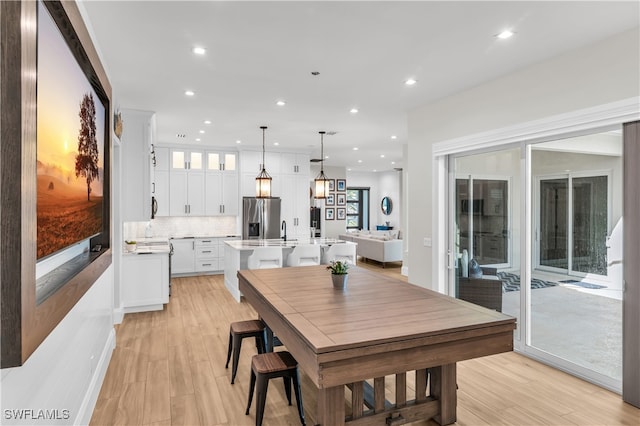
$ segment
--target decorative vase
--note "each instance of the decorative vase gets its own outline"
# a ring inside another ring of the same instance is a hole
[[[343,290],[346,289],[347,284],[348,274],[331,274],[332,281],[334,289],[339,289]]]
[[[461,267],[462,277],[468,277],[468,273],[469,257],[467,249],[463,249],[461,260]]]

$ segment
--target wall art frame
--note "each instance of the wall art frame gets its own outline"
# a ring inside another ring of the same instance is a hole
[[[106,109],[103,162],[103,184],[104,198],[102,210],[103,222],[101,232],[90,240],[90,248],[97,250],[85,253],[82,261],[75,260],[63,264],[46,275],[47,279],[60,280],[62,285],[50,296],[40,303],[36,302],[36,276],[37,126],[37,58],[38,2],[28,1],[0,2],[0,30],[3,67],[0,76],[0,129],[2,136],[0,167],[3,171],[0,181],[0,191],[3,201],[0,223],[3,237],[0,241],[0,258],[2,265],[0,276],[1,332],[2,342],[0,355],[2,368],[21,366],[110,265],[112,260],[110,208],[111,204],[110,176],[111,158],[111,87],[76,3],[63,1],[49,1],[43,2],[78,64]]]

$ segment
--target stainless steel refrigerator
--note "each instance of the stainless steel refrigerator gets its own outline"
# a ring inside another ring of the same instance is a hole
[[[276,197],[268,198],[243,197],[243,211],[242,218],[243,222],[242,235],[244,240],[253,239],[276,239],[280,238],[280,228],[281,224],[280,220],[281,202],[280,198]]]

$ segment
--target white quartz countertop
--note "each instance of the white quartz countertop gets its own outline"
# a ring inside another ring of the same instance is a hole
[[[174,239],[196,239],[207,238],[233,238],[240,237],[240,235],[236,234],[231,234],[213,235],[209,234],[195,235],[191,235],[186,234],[182,235],[173,235],[167,238]]]
[[[169,253],[170,249],[169,238],[164,238],[157,237],[155,238],[142,238],[136,240],[135,250],[130,250],[129,245],[125,244],[125,250],[124,254],[140,254]]]
[[[252,250],[258,247],[293,247],[303,245],[312,245],[329,246],[335,244],[346,244],[344,243],[355,244],[353,243],[337,239],[322,238],[308,239],[293,239],[285,241],[281,239],[264,239],[242,240],[233,240],[224,242],[229,246],[238,250]]]

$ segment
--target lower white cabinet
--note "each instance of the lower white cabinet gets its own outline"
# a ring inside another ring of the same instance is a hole
[[[224,269],[224,241],[240,238],[238,237],[211,237],[209,238],[198,238],[176,239],[171,240],[174,251],[172,258],[172,274],[189,275],[194,275],[206,273],[221,273]]]
[[[123,256],[122,269],[121,298],[124,312],[138,312],[164,309],[163,305],[169,302],[169,253],[153,253],[151,254],[128,254]]]
[[[187,274],[195,272],[195,239],[191,238],[185,239],[171,239],[171,243],[173,247],[173,254],[171,260],[171,268],[172,274]]]

